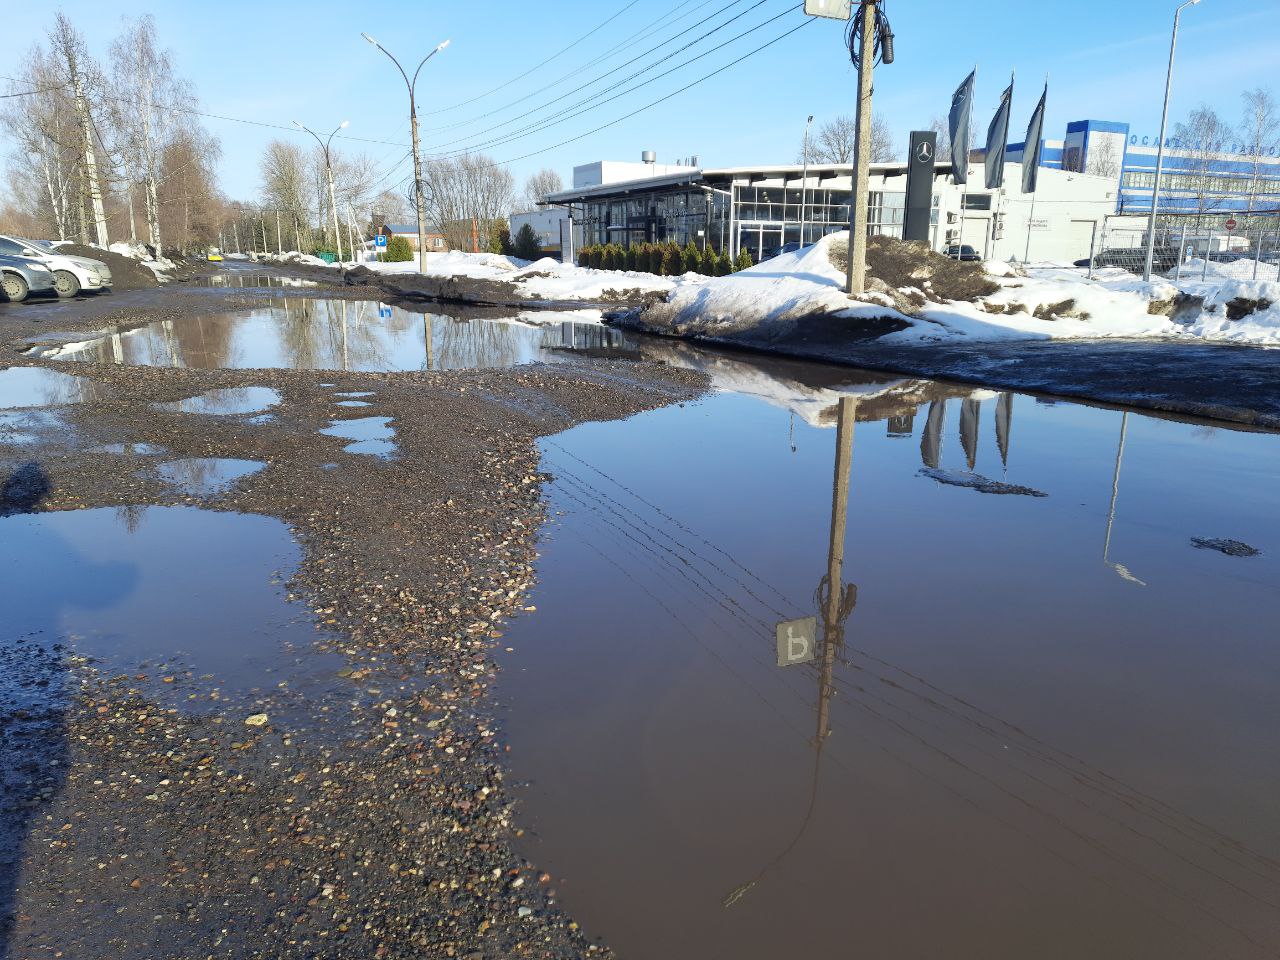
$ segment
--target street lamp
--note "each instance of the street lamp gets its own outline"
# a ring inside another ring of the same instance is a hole
[[[1143,275],[1144,281],[1150,281],[1154,250],[1155,228],[1165,146],[1167,119],[1177,37],[1181,13],[1187,7],[1197,4],[1201,0],[1185,0],[1175,11],[1167,72],[1166,83],[1159,136],[1157,158],[1152,203],[1149,217],[1147,242]]]
[[[808,115],[804,131],[803,144],[803,164],[802,185],[800,209],[800,243],[802,248],[805,244],[806,210],[807,176],[808,172],[809,150],[809,132],[814,116]]]
[[[418,235],[419,263],[420,271],[425,274],[427,256],[424,203],[415,90],[417,78],[423,65],[432,57],[447,47],[451,41],[447,39],[435,47],[418,65],[411,80],[395,57],[368,34],[362,33],[361,36],[385,54],[396,66],[405,81],[409,94],[415,188],[415,200]]]
[[[331,132],[326,140],[322,141],[316,133],[295,120],[294,125],[312,135],[321,147],[324,155],[331,209],[337,249],[337,257],[339,262],[343,261],[333,178],[330,153],[330,144],[333,137],[340,130],[345,128],[349,125],[349,121],[345,120]]]

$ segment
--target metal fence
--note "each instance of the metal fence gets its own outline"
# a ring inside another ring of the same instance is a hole
[[[1222,278],[1280,281],[1280,211],[1262,214],[1209,214],[1165,215],[1157,219],[1151,274],[1179,280]],[[1103,267],[1119,267],[1141,275],[1144,269],[1148,233],[1146,217],[1119,215],[1105,218],[1096,233],[1089,263],[1090,274]]]

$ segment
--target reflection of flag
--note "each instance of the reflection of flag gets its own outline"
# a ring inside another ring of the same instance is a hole
[[[945,417],[945,401],[935,400],[930,403],[926,422],[921,441],[921,457],[923,464],[927,467],[935,469],[939,466],[942,434]]]
[[[1013,393],[1004,392],[999,397],[996,408],[996,435],[1003,466],[1007,468],[1009,443],[1013,402]]]
[[[1042,149],[1042,132],[1047,93],[1047,81],[1045,88],[1030,120],[1024,144],[1022,166],[1022,193],[1034,192],[1036,188]]]
[[[953,182],[958,185],[967,183],[971,109],[976,71],[971,73],[954,92],[948,120],[952,163],[952,174]]]
[[[999,107],[989,126],[986,146],[985,165],[985,184],[988,189],[997,189],[1003,185],[1003,176],[1013,85],[1013,81],[1002,94]]]
[[[976,462],[976,458],[981,400],[966,398],[962,403],[960,422],[960,437],[966,458],[968,470],[973,472]]]

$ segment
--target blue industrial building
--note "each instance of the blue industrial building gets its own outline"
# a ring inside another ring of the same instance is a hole
[[[1280,212],[1280,151],[1272,148],[1266,156],[1253,158],[1240,143],[1223,143],[1220,150],[1204,150],[1167,136],[1162,178],[1160,210],[1167,213],[1218,215]],[[1041,166],[1116,178],[1118,184],[1116,213],[1139,215],[1151,211],[1159,137],[1132,133],[1127,123],[1092,120],[1069,122],[1063,140],[1044,140],[1042,146]],[[1008,146],[1008,159],[1020,162],[1026,145],[1019,143]]]

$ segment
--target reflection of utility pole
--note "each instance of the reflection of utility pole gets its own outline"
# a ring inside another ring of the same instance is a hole
[[[823,745],[830,732],[830,701],[834,691],[833,677],[836,654],[843,647],[844,624],[856,603],[856,584],[843,585],[842,576],[856,402],[853,397],[843,396],[839,403],[827,569],[817,593],[823,619],[823,646],[819,671],[816,735],[814,741],[814,767],[810,786],[808,807],[797,831],[789,843],[752,878],[736,887],[721,902],[725,908],[733,907],[796,847],[810,824],[816,807]],[[791,621],[798,626],[802,621]]]
[[[429,372],[433,366],[432,322],[430,313],[424,313],[424,339],[426,368]]]
[[[349,367],[347,320],[347,301],[341,300],[341,328],[342,358],[343,370],[347,371]]]
[[[1122,563],[1109,561],[1109,549],[1115,513],[1122,460],[1127,430],[1127,410],[1122,415],[1120,435],[1113,477],[1113,483],[1104,544],[1103,563],[1114,570],[1123,579],[1130,582],[1145,586],[1145,582],[1134,576]]]
[[[856,399],[842,395],[839,405],[827,573],[819,589],[824,627],[822,659],[820,672],[818,716],[816,742],[820,745],[829,733],[829,702],[832,691],[832,673],[836,650],[843,640],[843,624],[856,602],[856,586],[843,584],[842,575],[853,436],[856,410]]]

